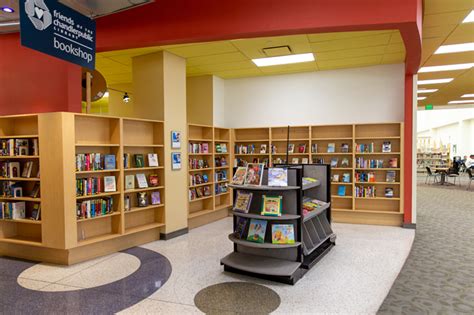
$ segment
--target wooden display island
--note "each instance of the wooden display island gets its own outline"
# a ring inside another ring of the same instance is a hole
[[[0,156],[0,162],[20,162],[22,171],[27,161],[33,161],[32,176],[13,178],[6,176],[0,178],[1,182],[16,182],[23,188],[23,197],[13,197],[0,194],[0,202],[9,203],[24,201],[26,205],[26,219],[0,219],[0,255],[4,255],[39,261],[62,264],[72,264],[156,240],[160,239],[160,231],[165,225],[165,207],[164,192],[165,186],[164,165],[164,139],[163,122],[150,120],[88,115],[61,112],[32,115],[4,116],[0,118],[0,140],[17,139],[26,139],[31,143],[37,139],[39,155],[18,156],[17,152],[7,156]],[[76,154],[92,154],[115,156],[115,167],[106,169],[96,168],[78,171],[76,167]],[[95,178],[104,186],[104,176],[114,177],[116,188],[108,191],[101,187],[93,186],[99,193],[88,192],[79,195],[76,187],[77,180],[86,181],[90,178]],[[152,173],[158,179],[159,185],[125,190],[125,175],[144,174],[147,180]],[[77,215],[77,204],[106,200],[110,206],[109,210],[82,217]],[[124,154],[144,156],[145,165],[125,167],[123,161]],[[137,193],[147,192],[147,206],[138,207]],[[148,153],[157,154],[159,166],[149,166],[147,158]],[[27,218],[36,207],[35,203],[41,205],[40,217],[36,220]],[[160,192],[161,202],[152,205],[150,195],[155,191]],[[28,197],[33,191],[32,183],[40,183],[40,194],[36,197]],[[130,207],[125,208],[124,199],[130,200]]]

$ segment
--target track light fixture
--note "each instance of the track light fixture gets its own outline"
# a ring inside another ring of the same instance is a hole
[[[123,102],[128,103],[130,100],[130,98],[127,92],[126,91],[123,97]]]

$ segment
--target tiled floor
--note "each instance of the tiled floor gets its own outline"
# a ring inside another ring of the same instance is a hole
[[[234,249],[227,237],[232,228],[231,218],[227,218],[209,225],[192,230],[189,234],[169,241],[159,241],[142,246],[164,256],[171,262],[172,268],[171,276],[165,284],[147,298],[120,313],[127,314],[159,313],[172,314],[200,313],[194,304],[194,297],[201,290],[213,284],[234,281],[246,281],[264,285],[273,290],[281,297],[281,303],[275,313],[279,314],[298,313],[375,313],[384,299],[403,264],[410,250],[414,237],[414,230],[391,227],[334,224],[334,229],[337,235],[337,244],[324,259],[311,270],[295,285],[291,286],[223,272],[219,260]],[[137,258],[129,254],[119,253],[70,267],[61,267],[46,265],[36,265],[21,273],[18,282],[23,286],[34,290],[49,291],[64,291],[88,288],[112,282],[131,274],[140,266]],[[116,294],[127,294],[127,292],[116,292]]]

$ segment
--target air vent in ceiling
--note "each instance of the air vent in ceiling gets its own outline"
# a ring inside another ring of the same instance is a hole
[[[281,46],[269,47],[263,48],[263,52],[267,57],[271,57],[287,55],[293,54],[291,48],[287,45],[283,46]]]

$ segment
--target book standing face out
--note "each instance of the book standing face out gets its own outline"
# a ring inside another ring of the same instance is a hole
[[[271,186],[288,186],[288,178],[287,169],[283,168],[269,168],[268,171],[268,185]]]
[[[247,171],[244,184],[247,185],[255,185],[260,186],[262,182],[263,177],[264,165],[263,163],[249,163],[247,166]]]
[[[275,244],[293,244],[295,243],[295,239],[294,228],[293,224],[273,224],[272,227],[272,243]]]
[[[234,206],[234,210],[239,212],[248,213],[251,203],[253,195],[254,194],[250,192],[246,192],[238,190]]]
[[[238,167],[233,177],[231,184],[238,185],[243,185],[245,181],[247,171],[247,167]]]
[[[250,241],[258,243],[264,243],[267,224],[267,221],[265,220],[251,219],[248,233],[247,240]]]
[[[268,216],[281,216],[282,210],[282,196],[269,196],[263,195],[262,198],[262,208],[261,215]]]

